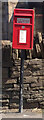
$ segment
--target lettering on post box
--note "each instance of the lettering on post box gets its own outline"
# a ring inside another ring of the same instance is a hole
[[[17,18],[17,23],[30,23],[30,18]]]

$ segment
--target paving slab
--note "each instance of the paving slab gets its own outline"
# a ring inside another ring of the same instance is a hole
[[[0,120],[15,120],[13,119],[17,120],[19,117],[19,120],[21,119],[25,120],[25,118],[28,120],[28,119],[31,120],[44,120],[43,117],[43,115],[41,111],[39,110],[40,111],[34,110],[24,110],[23,113],[15,113],[9,112],[5,113],[1,113],[0,116],[2,115],[2,119]]]

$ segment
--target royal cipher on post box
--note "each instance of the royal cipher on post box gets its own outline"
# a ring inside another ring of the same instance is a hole
[[[13,23],[13,37],[12,48],[17,49],[32,49],[33,47],[33,38],[34,24],[34,10],[32,9],[14,9]]]

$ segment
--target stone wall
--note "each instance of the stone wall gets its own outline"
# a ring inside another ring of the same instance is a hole
[[[43,92],[44,88],[43,89],[44,85],[44,59],[32,59],[30,60],[25,60],[24,63],[24,72],[23,87],[23,105],[24,109],[28,109],[39,108],[43,109],[44,107],[44,96]],[[19,106],[19,95],[20,85],[19,87],[20,79],[20,60],[15,60],[13,65],[14,66],[10,67],[10,71],[8,72],[10,72],[10,76],[7,76],[9,77],[5,79],[3,75],[3,79],[2,84],[3,82],[2,91],[2,111],[7,111],[11,109],[11,112],[13,108],[14,110],[14,112],[16,108],[18,112]]]

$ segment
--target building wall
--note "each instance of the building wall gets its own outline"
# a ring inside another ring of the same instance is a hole
[[[36,16],[36,27],[35,25],[36,29],[36,32],[38,32],[38,31],[42,33],[43,31],[43,22],[42,17],[44,16]]]
[[[8,3],[6,2],[2,2],[2,39],[4,40],[8,39]]]
[[[30,3],[32,2],[28,3],[24,3],[26,2],[21,3],[19,2],[18,4],[18,0],[15,2],[10,2],[6,3],[8,2],[3,2],[2,5],[2,38],[4,39],[8,39],[12,41],[13,25],[13,12],[15,7],[18,8],[22,8],[26,9],[24,8],[28,9],[35,8],[35,30],[36,32],[40,31],[38,32],[43,32],[43,18],[42,7],[42,3],[39,3],[41,4],[34,2],[36,3]]]
[[[41,4],[41,5],[36,8],[36,16],[35,14],[36,19],[35,17],[36,21],[35,19],[36,24],[35,25],[37,33],[39,30],[39,32],[43,32],[43,14],[42,3]]]
[[[44,12],[43,7],[43,3],[41,2],[28,2],[27,5],[25,1],[24,3],[18,3],[17,8],[22,8],[26,9],[24,8],[29,9],[35,9],[35,32],[39,32],[37,31],[42,32],[43,32],[43,10]]]
[[[17,3],[18,2],[8,2],[8,39],[12,40],[13,27],[13,16],[14,8],[16,7]]]
[[[11,37],[11,35],[13,28],[12,30],[13,22],[13,18],[12,14],[13,16],[13,11],[16,6],[17,2],[17,0],[15,3],[11,2],[2,2],[2,39],[5,40],[9,39],[10,41]]]

